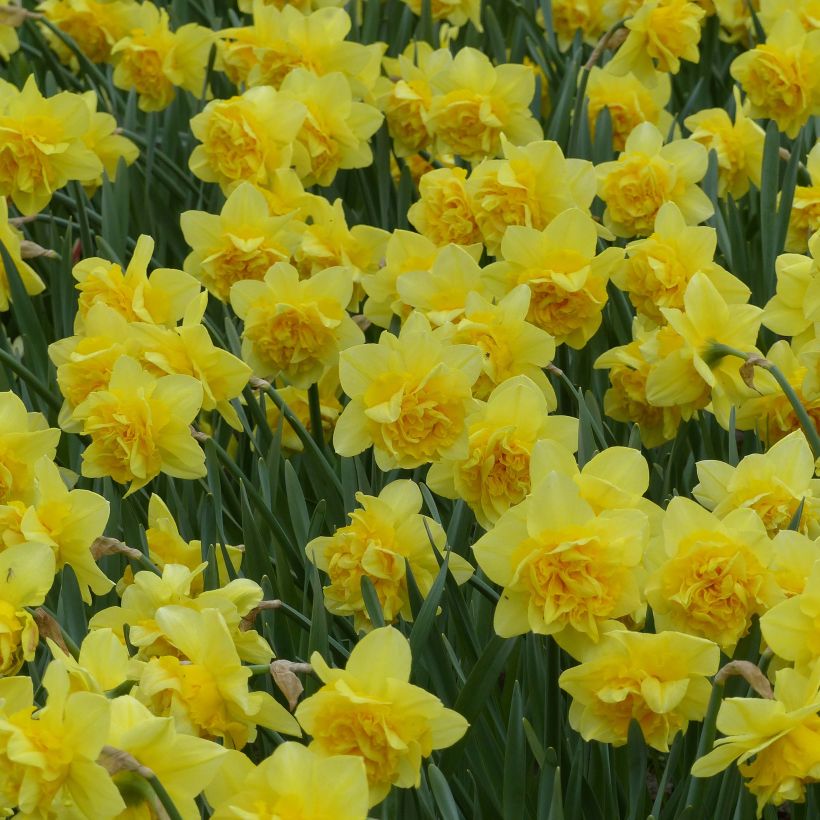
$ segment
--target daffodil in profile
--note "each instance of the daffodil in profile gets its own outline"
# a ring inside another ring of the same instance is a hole
[[[324,756],[355,755],[364,760],[369,786],[369,805],[375,805],[385,798],[392,787],[407,788],[419,785],[421,760],[430,756],[433,750],[447,748],[461,739],[468,727],[467,721],[455,711],[445,708],[437,697],[409,683],[412,659],[409,642],[399,631],[391,627],[383,627],[368,634],[354,647],[344,669],[330,668],[317,651],[311,657],[311,664],[324,685],[313,695],[302,701],[297,708],[296,717],[312,739],[309,749]]]
[[[768,803],[779,805],[788,800],[797,803],[805,801],[805,787],[820,780],[820,685],[820,663],[806,669],[780,669],[775,673],[774,698],[731,697],[722,701],[715,724],[723,736],[717,740],[712,751],[695,761],[691,772],[696,777],[711,777],[736,762],[747,787],[757,799],[757,812],[759,817]]]
[[[173,716],[178,731],[210,739],[221,738],[227,747],[239,749],[255,739],[259,727],[291,735],[301,734],[295,719],[267,692],[250,690],[248,686],[251,670],[242,665],[224,619],[216,608],[197,611],[185,607],[165,606],[156,613],[156,621],[166,638],[178,651],[179,655],[166,655],[150,659],[143,669],[139,684],[132,693],[157,716]]]

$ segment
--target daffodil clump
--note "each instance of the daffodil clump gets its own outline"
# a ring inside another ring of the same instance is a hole
[[[820,816],[820,13],[817,0],[156,0],[47,0],[0,5],[0,817],[312,820],[711,818],[800,820]]]

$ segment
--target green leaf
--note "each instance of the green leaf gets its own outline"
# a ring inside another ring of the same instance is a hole
[[[527,764],[523,720],[523,705],[519,681],[515,681],[510,711],[504,752],[503,813],[504,820],[518,820],[526,815],[525,794]]]

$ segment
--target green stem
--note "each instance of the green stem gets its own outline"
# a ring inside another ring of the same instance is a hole
[[[754,353],[748,353],[721,343],[713,343],[710,347],[706,358],[710,365],[725,356],[731,355],[742,359],[746,362],[770,372],[791,404],[810,445],[815,459],[820,458],[820,436],[814,423],[803,405],[794,389],[784,374],[774,363]]]
[[[308,389],[308,399],[311,430],[310,431],[320,450],[324,453],[325,444],[323,430],[321,408],[321,402],[319,393],[318,384],[314,383]]]
[[[168,816],[169,820],[182,820],[182,816],[177,809],[170,796],[157,777],[155,775],[147,779],[154,791],[160,803]]]
[[[25,381],[28,386],[43,399],[47,402],[52,409],[58,413],[62,405],[62,401],[55,395],[53,391],[43,384],[35,374],[24,365],[21,361],[4,349],[0,348],[0,362],[11,370],[20,378]]]
[[[698,743],[697,752],[695,759],[698,760],[712,750],[716,734],[716,723],[717,715],[722,699],[724,683],[714,683]],[[686,807],[693,806],[696,813],[699,808],[698,804],[708,780],[709,779],[693,777],[690,774],[690,781],[686,799]]]

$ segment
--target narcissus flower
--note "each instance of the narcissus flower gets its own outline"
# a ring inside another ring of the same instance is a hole
[[[758,818],[768,802],[778,806],[785,801],[804,802],[806,785],[817,782],[820,778],[820,665],[816,662],[810,670],[782,669],[775,674],[774,699],[733,697],[725,699],[721,704],[716,721],[717,728],[724,736],[716,741],[714,750],[694,762],[691,773],[696,777],[711,777],[736,762],[748,788],[757,799]]]
[[[185,211],[179,219],[186,242],[193,248],[183,263],[184,271],[200,280],[211,293],[223,302],[228,302],[231,286],[238,281],[263,279],[268,269],[277,262],[288,262],[298,243],[300,223],[291,216],[276,216],[271,213],[265,195],[249,183],[243,182],[229,194],[219,216],[200,211]]]
[[[97,493],[82,489],[68,489],[56,465],[46,455],[36,462],[34,468],[37,490],[33,504],[26,509],[20,521],[17,537],[28,544],[45,544],[53,550],[56,561],[56,571],[68,565],[73,569],[83,600],[90,605],[92,591],[97,595],[105,594],[114,585],[97,565],[91,552],[91,545],[103,532],[109,517],[109,503]],[[8,542],[11,534],[7,531],[4,539]]]
[[[0,240],[8,253],[27,293],[31,295],[35,295],[45,290],[45,284],[33,268],[24,261],[21,254],[21,244],[24,240],[23,234],[8,221],[8,204],[5,196],[0,196]],[[9,309],[11,302],[11,295],[8,278],[8,274],[1,258],[0,261],[0,311],[5,311]]]
[[[733,121],[723,108],[703,109],[687,117],[684,124],[692,133],[690,138],[704,145],[707,150],[716,150],[718,165],[718,193],[722,198],[730,194],[736,201],[747,193],[751,183],[760,189],[765,131],[748,116],[741,101],[739,91],[735,88],[735,115]]]
[[[292,262],[302,277],[309,278],[330,267],[343,266],[349,269],[357,286],[362,276],[376,271],[382,263],[385,246],[390,234],[385,230],[364,224],[349,226],[341,198],[337,199],[332,203],[323,197],[316,196],[307,210],[310,222],[303,230]],[[357,302],[360,295],[355,292]]]
[[[216,410],[234,430],[242,430],[238,415],[231,402],[239,399],[251,373],[251,368],[236,356],[214,344],[206,327],[201,323],[207,301],[207,294],[203,293],[199,299],[191,302],[180,326],[172,329],[144,323],[135,323],[132,327],[138,343],[142,347],[141,362],[146,369],[159,376],[172,375],[191,376],[199,382],[202,388],[202,409],[206,411]]]
[[[716,341],[746,351],[752,351],[759,331],[761,310],[754,305],[729,303],[703,272],[698,272],[691,278],[684,294],[684,309],[662,307],[661,312],[668,323],[670,335],[677,336],[682,343],[675,356],[667,355],[653,367],[647,382],[647,396],[650,403],[662,406],[685,403],[701,395],[705,389],[717,387],[733,395],[741,381],[737,365],[728,356],[714,362],[711,357],[711,347]]]
[[[112,47],[136,27],[140,14],[140,5],[134,0],[59,0],[46,0],[36,7],[50,21],[73,40],[85,56],[93,63],[104,63],[110,60]],[[76,68],[78,64],[76,55],[52,32],[44,28],[43,34],[62,62]]]
[[[603,69],[595,65],[590,72],[587,87],[588,104],[587,108],[591,137],[595,137],[598,116],[603,109],[608,109],[612,128],[612,147],[619,152],[624,150],[626,140],[634,128],[643,122],[649,122],[657,126],[665,134],[671,128],[672,116],[665,109],[671,95],[671,83],[668,74],[655,72],[644,81],[631,72],[621,75],[614,73],[609,62]]]
[[[84,138],[89,129],[91,118],[87,105],[80,95],[64,91],[46,99],[40,92],[32,73],[21,91],[6,83],[0,94],[0,196],[8,196],[25,216],[43,209],[50,201],[53,193],[71,180],[93,182],[103,171],[101,160],[85,143]]]
[[[214,810],[212,817],[216,820],[241,817],[253,818],[294,816],[304,820],[320,820],[331,817],[335,820],[365,820],[368,812],[369,794],[365,765],[361,757],[350,755],[323,756],[295,742],[289,742],[279,745],[272,754],[255,767],[246,755],[229,751],[217,779],[207,788],[206,795]]]
[[[579,350],[594,335],[601,323],[601,313],[608,299],[607,282],[622,261],[624,253],[621,248],[611,247],[596,255],[598,238],[596,226],[591,217],[579,209],[571,208],[553,219],[543,231],[519,226],[508,227],[501,245],[502,260],[486,268],[486,275],[497,282],[503,291],[525,283],[532,292],[527,320],[554,336],[557,344],[565,343]]]
[[[592,164],[585,160],[565,158],[559,145],[553,141],[538,141],[519,148],[502,136],[503,160],[485,160],[472,171],[466,185],[471,207],[485,244],[490,254],[497,255],[507,228],[513,224],[543,230],[554,218],[567,209],[577,208],[587,213],[595,195],[595,174]],[[550,181],[562,179],[562,185],[557,186]]]
[[[11,391],[0,392],[0,504],[18,501],[28,504],[34,500],[36,493],[34,466],[44,455],[53,460],[60,436],[59,429],[48,427],[45,418],[39,413],[28,412],[21,399]]]
[[[234,83],[279,88],[291,71],[302,68],[319,77],[337,71],[344,72],[357,97],[365,97],[372,89],[378,76],[381,58],[385,48],[385,43],[363,44],[347,39],[352,23],[350,16],[343,9],[332,7],[342,5],[338,0],[320,0],[311,8],[296,9],[291,2],[266,3],[261,0],[253,6],[253,26],[230,28],[220,32],[220,64]]]
[[[354,647],[344,670],[331,668],[316,651],[311,657],[311,665],[324,684],[317,693],[301,702],[296,711],[297,720],[313,738],[309,749],[324,756],[355,755],[364,759],[369,787],[369,805],[375,805],[385,798],[391,787],[406,788],[419,785],[421,761],[435,750],[450,747],[463,736],[469,725],[460,714],[444,707],[435,696],[410,683],[411,655],[409,643],[400,632],[390,626],[372,631]]]
[[[446,245],[437,253],[429,269],[414,269],[400,275],[396,282],[397,291],[403,303],[425,315],[432,325],[436,326],[455,321],[462,317],[471,294],[487,297],[491,295],[487,278],[474,257],[468,250],[456,245]]]
[[[378,344],[357,345],[342,352],[340,359],[340,380],[342,388],[350,399],[336,425],[333,442],[336,453],[352,457],[372,444],[379,469],[412,468],[444,458],[462,458],[467,456],[467,433],[465,420],[472,406],[471,388],[481,372],[481,353],[474,345],[450,344],[441,333],[431,332],[430,324],[421,314],[413,313],[397,337],[386,331],[381,334]]]
[[[407,563],[422,596],[427,595],[439,571],[438,559],[446,545],[446,534],[439,523],[421,514],[422,496],[415,482],[402,480],[389,483],[377,497],[356,493],[356,501],[361,506],[350,513],[350,524],[336,530],[332,536],[315,538],[305,548],[308,559],[328,575],[331,583],[323,588],[325,605],[332,614],[344,616],[354,614],[356,630],[370,629],[372,625],[362,596],[361,583],[363,577],[367,577],[374,587],[387,623],[395,621],[401,615],[407,622],[413,619],[407,584],[406,567]],[[454,553],[449,554],[449,568],[458,583],[464,583],[474,570],[464,559]]]
[[[809,250],[812,257],[794,253],[785,253],[778,256],[775,263],[776,283],[776,292],[765,306],[763,316],[763,324],[776,333],[786,336],[799,337],[799,341],[805,341],[807,331],[812,335],[816,335],[813,330],[820,317],[820,230],[809,240]]]
[[[131,258],[124,272],[120,265],[99,257],[89,257],[78,262],[72,270],[79,296],[78,312],[75,318],[75,332],[83,332],[83,320],[92,306],[101,302],[109,306],[130,322],[140,321],[161,325],[174,326],[183,316],[187,307],[200,293],[200,286],[193,277],[179,270],[167,268],[157,268],[149,275],[147,271],[154,248],[154,239],[144,234],[139,236]]]
[[[353,284],[350,270],[340,267],[328,268],[305,280],[300,280],[297,271],[288,263],[277,263],[268,271],[263,282],[247,281],[236,283],[231,290],[231,303],[238,316],[244,320],[243,341],[243,356],[257,375],[273,378],[281,375],[287,382],[297,387],[306,388],[320,379],[325,372],[336,365],[340,351],[362,342],[364,335],[345,310],[351,299]]]
[[[582,498],[577,484],[568,476],[553,471],[538,485],[525,500],[502,515],[492,530],[477,541],[473,548],[480,567],[492,581],[504,587],[495,611],[494,628],[504,638],[533,631],[538,634],[580,633],[597,643],[603,622],[634,613],[641,605],[641,564],[649,533],[648,520],[645,514],[636,509],[605,510],[599,514]]]
[[[721,461],[709,460],[696,463],[699,483],[692,491],[696,499],[720,518],[724,518],[731,510],[742,508],[752,509],[760,518],[771,536],[782,530],[793,529],[806,533],[814,538],[820,536],[820,480],[814,478],[814,457],[802,431],[795,431],[776,443],[766,453],[746,455],[735,468]]]
[[[423,235],[440,247],[447,244],[470,245],[482,241],[482,236],[477,224],[470,200],[467,194],[465,183],[467,173],[462,167],[435,169],[423,175],[419,183],[419,200],[408,209],[408,221]]]
[[[594,45],[605,29],[604,16],[604,0],[554,0],[551,4],[552,10],[552,24],[561,50],[568,50],[578,30],[582,31],[584,42]],[[539,8],[539,18],[541,13]]]
[[[630,70],[641,76],[651,76],[654,70],[676,74],[680,71],[680,61],[685,60],[696,63],[699,59],[698,43],[701,37],[701,21],[706,11],[695,2],[687,0],[646,0],[624,24],[630,33],[612,61],[611,70],[617,73],[625,73]]]
[[[794,662],[797,666],[814,663],[820,653],[820,580],[820,561],[815,561],[812,569],[806,580],[803,591],[780,602],[761,617],[760,624],[762,635],[768,646],[778,657],[786,661]]]
[[[270,184],[277,170],[291,166],[292,145],[307,113],[303,105],[280,94],[270,86],[261,86],[250,89],[243,94],[226,100],[215,100],[209,103],[202,112],[193,117],[190,123],[192,134],[203,143],[195,148],[189,160],[189,167],[195,176],[207,182],[218,182],[225,192],[234,182],[246,180],[262,187]]]
[[[818,141],[809,153],[806,162],[811,184],[806,186],[796,185],[794,192],[794,196],[787,235],[786,246],[787,251],[804,252],[808,246],[810,237],[816,232],[820,232],[820,141]],[[820,259],[820,254],[814,255]]]
[[[712,215],[714,206],[697,184],[705,175],[707,168],[707,151],[701,144],[690,140],[676,140],[664,145],[663,136],[656,126],[647,122],[637,126],[627,138],[624,151],[616,161],[603,163],[595,167],[598,180],[598,193],[607,205],[603,223],[618,236],[629,238],[638,235],[650,235],[658,211],[665,202],[676,202],[688,225],[697,225]]]
[[[585,739],[621,746],[627,743],[631,720],[636,720],[648,745],[662,752],[667,752],[670,744],[679,732],[685,732],[689,722],[702,720],[706,713],[712,686],[707,678],[717,672],[720,658],[719,648],[711,641],[678,632],[647,634],[614,629],[605,634],[600,643],[584,654],[580,665],[564,671],[559,678],[559,685],[573,697],[569,712],[570,725]]]
[[[153,772],[168,794],[177,810],[183,818],[196,817],[199,810],[194,800],[220,771],[227,752],[224,748],[213,742],[176,731],[173,718],[155,716],[142,704],[133,697],[127,695],[111,699],[109,731],[106,745],[126,753]],[[153,811],[145,798],[145,792],[135,788],[135,779],[141,777],[126,771],[114,774],[113,779],[128,805],[127,814]]]
[[[318,185],[329,186],[340,169],[364,168],[374,161],[368,140],[378,129],[383,119],[382,114],[372,105],[354,100],[349,82],[341,72],[335,72],[318,77],[306,69],[298,68],[291,71],[281,84],[280,93],[287,99],[294,100],[305,107],[306,115],[294,140],[292,162],[304,186]]]
[[[83,454],[82,474],[89,477],[108,476],[121,483],[130,482],[129,494],[134,492],[162,472],[177,478],[197,478],[205,475],[204,454],[191,435],[190,425],[201,408],[203,392],[201,384],[191,376],[171,375],[157,379],[146,373],[136,360],[124,355],[115,363],[108,389],[93,393],[74,410],[73,418],[82,423],[82,433],[91,436],[91,443]]]
[[[769,32],[765,42],[735,58],[730,69],[731,74],[742,86],[751,104],[749,115],[754,118],[766,117],[774,120],[781,131],[793,139],[810,117],[820,113],[820,71],[820,29],[807,33],[794,11],[786,10]]]
[[[745,284],[713,261],[717,244],[717,231],[707,226],[689,227],[675,202],[667,202],[659,209],[655,219],[653,232],[645,239],[633,241],[626,246],[627,263],[618,267],[613,275],[613,282],[628,294],[638,311],[660,325],[665,322],[661,308],[683,308],[685,291],[690,280],[699,271],[704,273],[728,303],[742,304],[748,301],[751,292]]]
[[[820,541],[812,540],[804,534],[790,530],[780,530],[772,540],[773,556],[770,567],[778,585],[787,597],[798,595],[806,590],[813,567],[820,558]]]
[[[433,135],[436,154],[455,154],[472,163],[500,153],[502,132],[513,144],[524,145],[541,138],[541,128],[531,114],[529,107],[535,92],[534,74],[524,65],[504,64],[494,67],[488,57],[474,48],[466,47],[460,49],[454,58],[431,79],[435,92],[427,118],[427,127]]]
[[[138,648],[138,659],[143,660],[160,655],[177,655],[180,650],[157,620],[158,613],[167,606],[184,607],[199,612],[209,609],[218,611],[241,660],[251,663],[269,663],[274,654],[266,640],[243,620],[261,602],[263,595],[261,587],[249,579],[237,578],[215,589],[204,591],[201,576],[208,564],[200,562],[192,570],[183,564],[165,563],[160,577],[155,572],[141,571],[134,575],[132,584],[127,585],[122,593],[121,606],[109,607],[95,614],[89,622],[90,629],[111,629],[121,641],[125,642],[124,626],[128,626],[128,642]],[[164,523],[153,519],[151,539],[155,546],[158,539],[171,540],[174,535]],[[158,526],[164,526],[164,532],[156,533]]]
[[[526,321],[533,292],[524,284],[515,287],[494,304],[475,292],[468,295],[463,315],[453,328],[452,342],[476,345],[483,353],[482,372],[473,389],[474,398],[486,399],[494,388],[514,376],[525,375],[536,383],[546,398],[548,410],[555,409],[557,402],[554,391],[543,370],[551,361],[555,353],[555,340],[546,330]]]
[[[0,551],[0,685],[3,677],[17,674],[24,662],[32,661],[39,641],[38,628],[26,608],[42,605],[54,581],[55,565],[54,554],[47,546],[36,543],[22,543]],[[0,699],[0,715],[3,707]]]
[[[199,612],[180,606],[165,606],[156,612],[156,622],[166,638],[181,654],[182,658],[166,655],[149,660],[143,670],[139,685],[132,693],[157,716],[173,716],[178,731],[206,738],[221,738],[227,747],[241,749],[245,744],[254,740],[259,726],[281,733],[299,736],[301,732],[294,718],[267,692],[250,691],[247,684],[252,672],[242,665],[222,615],[215,609],[205,609]]]
[[[571,453],[577,448],[578,422],[573,417],[548,415],[548,402],[539,386],[524,375],[501,382],[489,395],[486,404],[482,403],[467,419],[469,452],[466,458],[441,460],[431,467],[427,477],[427,484],[433,491],[446,497],[463,499],[474,512],[480,525],[489,530],[508,509],[524,500],[530,490],[530,456],[538,441],[548,438],[557,441]]]
[[[380,93],[378,100],[379,107],[384,113],[396,156],[407,157],[428,149],[433,138],[424,121],[432,100],[432,89],[430,83],[430,73],[436,61],[444,58],[440,52],[434,52],[431,46],[424,41],[411,41],[397,59],[384,58],[384,69],[392,81]]]
[[[15,808],[22,816],[47,817],[54,814],[56,805],[64,815],[113,819],[127,808],[107,769],[97,762],[107,741],[110,724],[110,703],[103,695],[89,692],[70,692],[68,675],[63,665],[56,661],[49,664],[42,682],[49,694],[45,706],[39,710],[34,702],[32,680],[26,677],[0,678],[0,798],[2,805]]]
[[[479,32],[483,31],[481,23],[481,0],[431,0],[431,14],[434,20],[445,20],[455,27],[461,27],[470,21]],[[417,15],[422,15],[422,0],[403,0]]]
[[[747,633],[753,615],[761,615],[783,597],[768,567],[772,553],[771,541],[759,516],[750,509],[735,509],[722,520],[689,499],[675,496],[668,505],[663,522],[665,553],[663,560],[646,583],[646,597],[653,610],[656,627],[661,630],[674,629],[715,641],[730,656],[737,642]]]
[[[111,48],[111,57],[114,64],[113,81],[117,87],[125,90],[136,89],[140,109],[147,112],[163,110],[172,102],[178,86],[199,97],[204,93],[209,51],[215,36],[209,28],[193,23],[185,24],[175,31],[171,31],[167,11],[147,2],[139,5],[139,15],[126,35]]]

